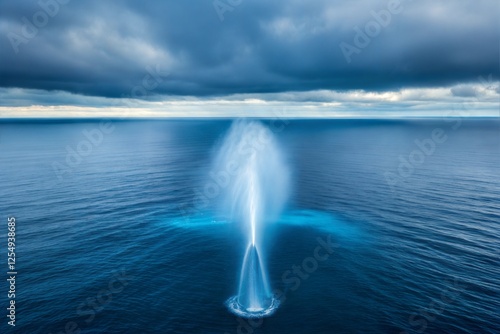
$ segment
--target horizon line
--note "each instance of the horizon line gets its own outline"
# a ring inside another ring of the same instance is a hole
[[[221,120],[230,120],[243,118],[248,119],[277,120],[281,119],[294,120],[389,120],[412,119],[431,119],[456,118],[479,119],[500,119],[500,114],[498,115],[479,115],[475,116],[457,115],[441,116],[443,115],[429,116],[431,115],[421,116],[412,115],[406,116],[327,116],[294,116],[290,117],[276,116],[164,116],[160,117],[156,116],[128,116],[124,117],[110,116],[79,116],[57,117],[49,116],[43,117],[35,117],[31,116],[21,117],[4,117],[0,116],[0,121],[31,120],[112,120],[116,121],[143,120],[182,120],[197,119],[210,120],[214,119]]]

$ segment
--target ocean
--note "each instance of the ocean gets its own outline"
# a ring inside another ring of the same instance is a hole
[[[272,132],[289,171],[290,186],[287,203],[279,217],[266,223],[263,239],[263,255],[270,285],[281,304],[269,318],[241,319],[229,311],[225,302],[236,293],[246,240],[238,224],[220,213],[219,202],[225,187],[212,163],[233,121],[211,119],[131,120],[0,120],[0,234],[2,277],[0,287],[2,311],[0,333],[219,333],[317,334],[330,333],[500,333],[500,261],[500,121],[496,119],[447,119],[347,120],[260,120]],[[15,298],[8,298],[8,224],[9,218],[15,218]],[[10,300],[15,300],[15,327],[8,324]],[[266,186],[277,187],[272,179]]]

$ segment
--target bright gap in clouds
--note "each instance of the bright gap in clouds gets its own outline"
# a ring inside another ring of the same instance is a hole
[[[500,82],[486,81],[473,84],[462,84],[450,87],[428,88],[407,88],[395,91],[375,92],[359,90],[343,91],[321,90],[302,92],[293,92],[258,94],[240,94],[207,98],[152,95],[146,100],[127,98],[110,98],[80,95],[59,91],[51,92],[29,89],[0,89],[0,117],[6,118],[27,117],[205,117],[327,117],[365,117],[369,118],[390,117],[468,116],[475,117],[499,117]]]

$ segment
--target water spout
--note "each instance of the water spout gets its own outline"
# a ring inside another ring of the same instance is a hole
[[[251,312],[260,312],[270,307],[272,303],[272,298],[264,269],[259,256],[258,251],[255,245],[249,245],[246,251],[245,255],[240,279],[239,290],[237,301],[243,308]]]
[[[271,131],[259,122],[238,121],[233,124],[221,148],[216,161],[216,176],[227,181],[222,202],[222,208],[232,221],[241,224],[245,235],[249,240],[243,260],[239,281],[238,294],[230,298],[226,303],[230,311],[242,317],[262,317],[272,314],[278,306],[279,302],[272,295],[263,256],[264,248],[262,236],[264,225],[278,218],[288,195],[288,170],[285,165],[280,151]],[[230,165],[233,173],[225,172]]]

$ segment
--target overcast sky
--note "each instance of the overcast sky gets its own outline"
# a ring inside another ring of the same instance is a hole
[[[319,117],[388,116],[444,116],[454,109],[471,116],[499,116],[500,76],[500,2],[496,0],[462,0],[452,1],[418,0],[300,1],[296,0],[116,1],[27,0],[23,1],[0,0],[0,117],[73,116],[271,116],[281,113],[291,116]]]

